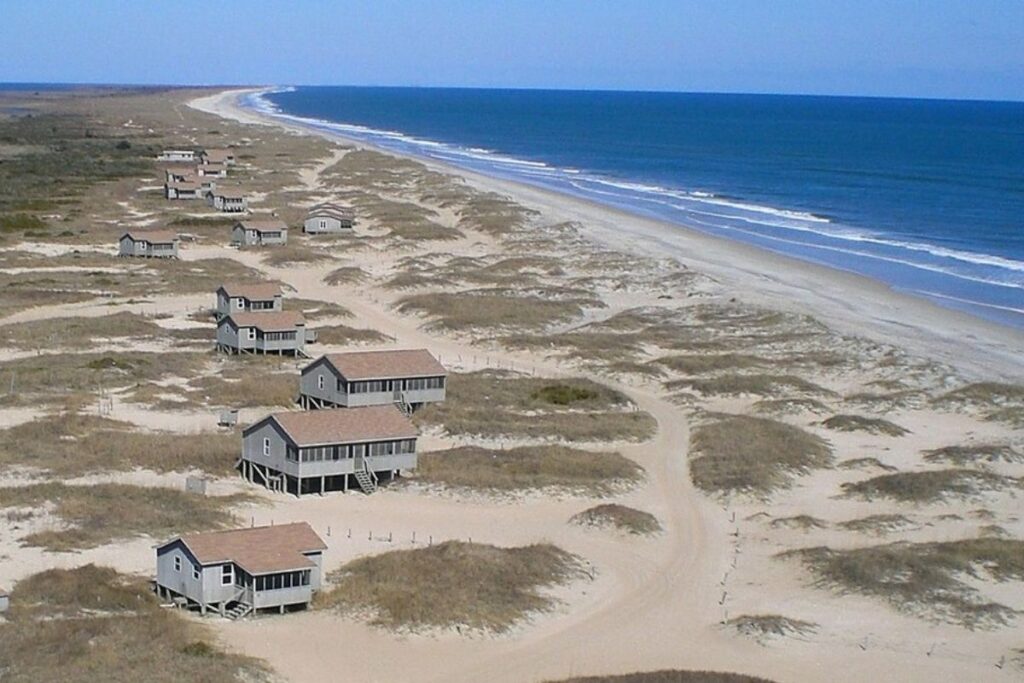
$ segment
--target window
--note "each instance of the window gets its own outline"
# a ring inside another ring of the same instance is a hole
[[[176,555],[173,559],[174,569],[176,572],[180,572],[182,567],[181,557]]]
[[[265,437],[263,440],[263,455],[269,457],[271,454],[271,450],[270,439]]]
[[[324,388],[325,380],[324,376],[320,373],[317,378],[317,383],[318,389],[322,389]]]
[[[239,309],[244,309],[244,298],[240,297],[236,297],[235,300],[235,307]]]
[[[142,251],[146,251],[147,246],[147,242],[139,242],[139,249]]]
[[[319,228],[322,229],[326,229],[327,225],[327,221],[323,219],[319,219]]]
[[[197,581],[200,580],[201,576],[200,567],[193,565],[192,570],[192,575],[193,579]]]
[[[232,565],[228,564],[222,566],[222,585],[231,585],[234,581],[234,574]]]
[[[256,339],[256,328],[246,328],[246,333],[248,340],[252,341]]]

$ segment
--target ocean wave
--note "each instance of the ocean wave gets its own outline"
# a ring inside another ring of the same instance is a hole
[[[719,232],[724,230],[747,235],[747,240],[754,238],[857,257],[874,259],[964,280],[1002,287],[1020,288],[1023,283],[1016,275],[1024,272],[1024,262],[989,254],[955,249],[927,243],[893,239],[882,234],[841,224],[818,214],[757,204],[703,190],[689,190],[605,177],[574,168],[562,168],[539,161],[518,158],[476,146],[462,146],[419,138],[396,131],[377,129],[361,125],[301,117],[285,113],[265,96],[277,93],[294,91],[294,88],[277,88],[254,94],[246,103],[262,112],[297,123],[333,131],[349,137],[442,161],[520,178],[550,187],[574,190],[584,196],[613,198],[619,206],[641,208],[641,203],[663,207],[656,214],[664,218],[666,209],[683,225]],[[803,240],[740,227],[736,223],[763,227],[769,230],[813,235],[814,239]],[[871,245],[896,254],[861,248],[854,248],[854,244]],[[968,272],[964,268],[977,268],[984,272]]]

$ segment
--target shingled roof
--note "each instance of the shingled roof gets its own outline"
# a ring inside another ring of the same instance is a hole
[[[328,547],[306,521],[289,524],[190,534],[173,539],[161,547],[180,540],[202,565],[232,562],[254,575],[311,568],[316,564],[302,553],[322,551]]]
[[[269,418],[278,424],[297,446],[304,446],[371,441],[385,439],[415,438],[419,433],[411,421],[394,405],[378,406],[323,410],[286,412],[273,414]]]
[[[279,219],[249,219],[240,221],[236,225],[240,225],[245,229],[250,230],[254,230],[258,232],[277,231],[287,230],[288,225]]]
[[[256,300],[265,300],[272,299],[282,294],[281,288],[278,284],[267,282],[259,282],[257,283],[224,283],[220,287],[229,298],[241,297],[251,301]]]
[[[346,380],[355,381],[396,378],[445,376],[447,372],[443,365],[438,361],[425,349],[397,350],[363,351],[328,354],[324,357]]]
[[[224,320],[232,320],[236,327],[251,327],[265,331],[291,331],[298,325],[305,325],[305,320],[301,313],[294,311],[266,311],[264,312],[237,312],[225,317]]]
[[[126,236],[130,237],[133,241],[144,241],[150,243],[168,243],[176,241],[180,238],[177,233],[169,230],[128,230],[122,234],[121,239]]]

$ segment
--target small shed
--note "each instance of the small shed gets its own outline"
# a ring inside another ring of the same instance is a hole
[[[313,207],[308,214],[304,222],[304,232],[308,234],[335,233],[345,232],[353,229],[355,218],[354,210],[350,207],[332,203],[324,203]]]
[[[178,254],[179,237],[176,232],[161,230],[130,230],[123,233],[119,240],[119,256],[126,256],[156,258],[177,258]]]
[[[288,233],[288,227],[284,222],[278,219],[250,219],[237,222],[232,228],[231,237],[231,245],[236,246],[252,246],[281,245],[287,243]]]
[[[229,213],[240,213],[246,211],[248,207],[248,201],[244,193],[236,189],[221,188],[211,192],[207,196],[208,204],[219,211]]]

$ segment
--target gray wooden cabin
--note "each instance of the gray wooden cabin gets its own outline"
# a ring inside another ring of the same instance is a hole
[[[426,349],[407,350],[360,351],[323,355],[301,370],[299,404],[308,409],[396,404],[404,413],[411,413],[426,403],[444,401],[446,393],[447,371]]]
[[[263,484],[272,490],[297,495],[342,490],[357,486],[366,493],[373,493],[381,475],[393,478],[402,470],[414,469],[417,463],[416,444],[418,433],[412,422],[393,405],[347,409],[289,412],[271,415],[245,429],[239,467],[244,478],[251,482]]]
[[[200,162],[205,165],[214,164],[223,164],[227,166],[234,165],[236,162],[235,150],[223,148],[212,148],[203,151],[200,155]]]
[[[174,163],[187,162],[194,162],[196,159],[196,153],[192,150],[163,150],[160,155],[158,155],[157,160],[161,162],[170,162]]]
[[[119,240],[119,256],[125,256],[155,258],[178,258],[179,237],[175,232],[156,230],[129,230],[122,234]]]
[[[164,186],[165,192],[165,197],[170,200],[191,200],[202,199],[212,189],[204,190],[203,186],[196,177],[189,177],[191,179],[177,180],[166,182]]]
[[[261,283],[226,283],[219,287],[216,293],[216,315],[218,319],[228,315],[247,312],[260,312],[279,311],[283,310],[283,294],[279,285],[267,282]]]
[[[216,177],[223,178],[227,177],[228,173],[226,164],[218,162],[202,163],[195,169],[198,176],[203,177]]]
[[[355,220],[354,210],[337,204],[325,203],[313,207],[308,214],[304,222],[303,231],[308,234],[334,233],[346,232],[352,230]]]
[[[306,522],[192,534],[176,537],[156,547],[156,590],[160,597],[185,607],[197,608],[204,614],[211,609],[228,618],[239,618],[259,610],[274,609],[282,613],[290,606],[307,606],[322,584],[322,554],[327,546]]]
[[[271,245],[282,245],[287,242],[288,234],[288,227],[284,222],[278,219],[251,219],[237,222],[233,227],[231,233],[231,245],[245,247]]]
[[[254,354],[305,355],[306,331],[305,320],[301,313],[290,311],[267,311],[263,312],[242,312],[230,314],[221,318],[217,325],[217,349],[222,352],[234,354]]]
[[[226,189],[219,189],[211,192],[206,195],[208,204],[220,212],[233,213],[238,213],[245,212],[248,207],[248,200],[242,191]]]

